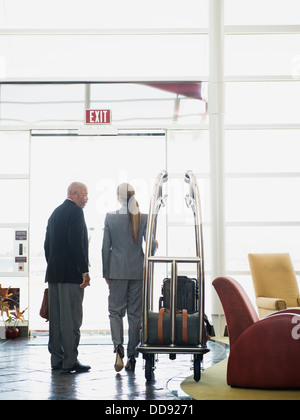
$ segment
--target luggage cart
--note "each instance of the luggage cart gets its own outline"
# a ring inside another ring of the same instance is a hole
[[[194,381],[199,381],[201,377],[201,366],[203,359],[203,355],[209,351],[206,345],[206,334],[204,322],[204,272],[203,249],[202,219],[200,205],[200,198],[198,186],[196,178],[192,171],[187,171],[183,180],[189,185],[189,191],[185,198],[186,204],[192,210],[194,218],[196,249],[196,257],[156,257],[151,255],[152,245],[156,238],[157,219],[160,208],[165,205],[167,195],[163,193],[163,187],[168,179],[168,173],[162,170],[158,175],[155,182],[154,189],[150,205],[147,229],[144,266],[143,281],[143,314],[142,333],[141,344],[137,347],[138,351],[142,353],[145,360],[145,379],[151,380],[155,366],[155,354],[169,354],[169,359],[174,360],[177,354],[193,354]],[[197,268],[198,293],[197,310],[193,317],[196,322],[197,339],[196,343],[192,345],[186,344],[177,344],[176,333],[176,320],[178,321],[176,310],[177,288],[177,265],[180,263],[191,263],[196,264]],[[171,265],[170,294],[170,308],[169,319],[170,337],[169,344],[158,344],[151,339],[150,335],[149,322],[152,316],[158,315],[153,312],[153,279],[154,265],[157,263],[166,263]]]

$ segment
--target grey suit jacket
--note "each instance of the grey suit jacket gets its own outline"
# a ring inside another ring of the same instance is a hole
[[[137,244],[133,241],[131,226],[126,210],[123,206],[120,210],[106,214],[102,247],[103,278],[111,279],[142,280],[143,274],[144,253],[142,248],[143,240],[146,240],[147,223],[148,215],[142,214],[140,227],[139,227]]]

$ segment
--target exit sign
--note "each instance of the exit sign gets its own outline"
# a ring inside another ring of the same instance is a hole
[[[111,111],[109,110],[86,110],[86,124],[111,124]]]

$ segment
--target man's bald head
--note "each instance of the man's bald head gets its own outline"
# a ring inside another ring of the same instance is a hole
[[[86,185],[82,183],[78,182],[72,182],[69,186],[67,192],[67,197],[76,203],[79,207],[84,208],[88,200],[88,191]]]

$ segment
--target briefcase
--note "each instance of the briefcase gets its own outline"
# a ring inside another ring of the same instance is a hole
[[[48,288],[46,288],[44,292],[41,308],[40,309],[40,313],[39,313],[42,318],[46,319],[46,322],[49,321],[49,316],[48,299]]]

